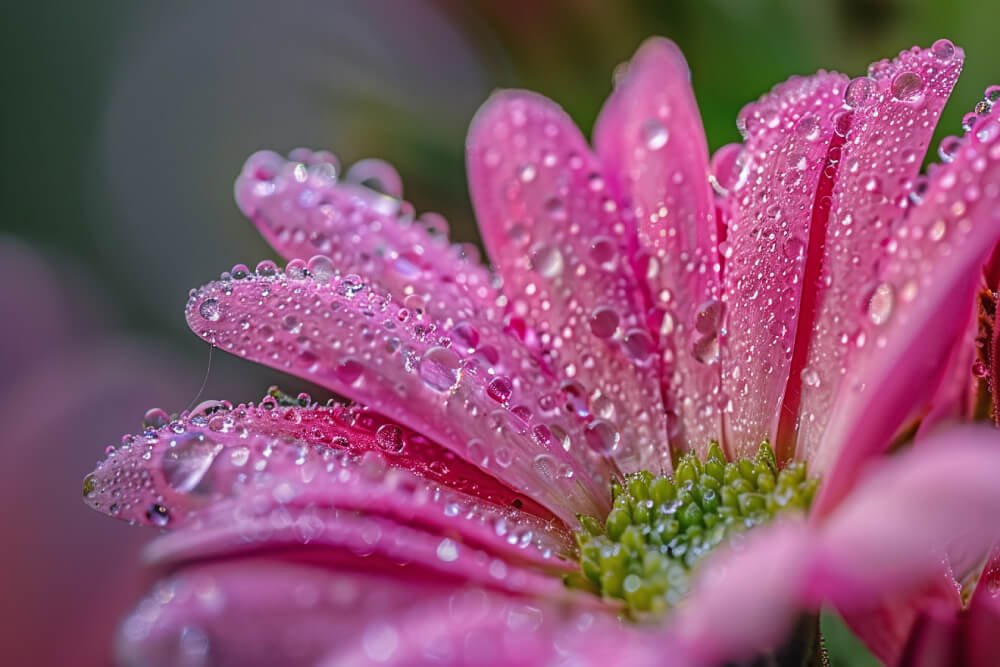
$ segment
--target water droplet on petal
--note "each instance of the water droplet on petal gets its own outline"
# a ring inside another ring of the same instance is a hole
[[[868,77],[859,77],[852,80],[847,86],[845,90],[845,104],[852,108],[860,108],[866,105],[871,99],[877,88],[876,82]]]
[[[871,322],[876,325],[882,325],[886,323],[892,315],[895,299],[895,291],[892,285],[883,281],[874,290],[868,302],[868,315]]]
[[[585,430],[585,439],[589,448],[600,455],[610,455],[617,449],[621,437],[619,431],[610,423],[604,420],[599,419],[588,424]]]
[[[667,144],[669,137],[669,133],[666,127],[656,118],[647,120],[643,123],[641,131],[643,144],[650,150],[658,150],[662,148]]]
[[[554,246],[538,246],[534,250],[531,256],[531,266],[533,270],[546,277],[552,278],[558,275],[562,272],[564,264],[563,257],[561,251]]]
[[[383,450],[392,453],[397,454],[403,451],[405,447],[405,441],[402,429],[398,426],[394,424],[383,424],[376,430],[376,441]]]
[[[903,101],[912,101],[919,97],[924,85],[922,79],[917,73],[910,71],[899,72],[893,79],[890,88],[892,94],[895,99]]]
[[[419,373],[421,378],[428,387],[440,392],[447,392],[453,389],[459,382],[461,376],[459,358],[453,351],[440,347],[435,347],[428,350],[421,359],[419,365]]]
[[[949,39],[940,39],[935,41],[931,48],[931,52],[937,60],[948,61],[953,57],[955,52],[955,46]]]
[[[207,298],[199,306],[198,310],[199,314],[203,319],[214,322],[219,320],[221,316],[220,307],[218,300],[214,298]]]
[[[165,480],[170,487],[179,492],[187,493],[205,490],[198,488],[218,454],[223,450],[222,445],[197,434],[191,434],[185,437],[178,437],[164,453],[161,462],[161,468]]]
[[[505,404],[508,402],[513,392],[513,386],[510,380],[503,376],[499,376],[491,380],[486,389],[487,396],[498,403]]]
[[[611,308],[605,307],[599,307],[592,312],[589,323],[592,333],[597,337],[601,339],[608,339],[615,335],[619,322],[619,316],[617,312]]]

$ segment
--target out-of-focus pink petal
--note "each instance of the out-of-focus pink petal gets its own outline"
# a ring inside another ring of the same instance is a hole
[[[548,365],[580,395],[580,410],[588,415],[587,442],[599,452],[614,459],[622,471],[671,469],[670,453],[664,445],[666,420],[660,397],[658,344],[649,331],[643,296],[631,262],[634,231],[631,221],[624,219],[584,138],[569,118],[555,103],[533,93],[507,91],[494,95],[478,113],[471,126],[466,147],[470,189],[486,247],[504,281],[504,290],[509,299],[507,326],[515,335],[528,327]]]
[[[930,607],[948,609],[954,616],[961,606],[960,592],[949,568],[943,566],[940,572],[925,589],[916,594],[906,594],[887,598],[873,608],[843,613],[844,620],[860,641],[878,658],[887,665],[897,665],[905,651],[911,636],[918,624],[927,621],[923,613]]]
[[[639,236],[639,252],[635,259],[636,274],[647,279],[653,309],[649,319],[658,328],[663,357],[671,445],[678,450],[695,449],[704,454],[710,441],[722,438],[717,353],[721,312],[717,312],[719,289],[714,205],[708,179],[708,157],[703,128],[690,83],[690,69],[674,42],[654,37],[642,45],[618,81],[597,122],[593,139],[609,181],[619,194],[626,212],[635,218]]]
[[[962,643],[962,633],[961,618],[953,606],[932,606],[919,614],[912,625],[908,641],[894,661],[885,663],[902,667],[940,667],[946,665],[959,665],[970,667],[975,664],[966,661]],[[996,665],[996,655],[994,650],[992,660],[982,665]],[[994,648],[996,639],[992,639]]]
[[[970,667],[990,667],[996,663],[997,653],[997,639],[1000,635],[1000,549],[995,551],[986,565],[965,613],[964,653]]]
[[[343,179],[337,159],[330,153],[296,149],[287,160],[272,152],[259,152],[248,159],[235,185],[236,200],[244,214],[251,219],[268,241],[284,258],[307,260],[317,255],[328,256],[339,273],[378,276],[381,283],[395,294],[417,295],[414,299],[423,299],[422,307],[436,319],[468,317],[499,322],[502,310],[491,276],[477,260],[478,256],[466,257],[475,248],[449,244],[444,219],[432,213],[416,219],[412,207],[398,198],[402,194],[398,175],[385,164],[371,161],[357,163],[347,175],[356,181],[376,179],[390,195]]]
[[[973,374],[973,368],[978,352],[976,341],[980,325],[978,309],[972,307],[967,325],[948,353],[948,359],[945,370],[941,375],[941,379],[930,400],[929,410],[922,419],[917,434],[918,446],[924,436],[933,430],[951,421],[972,419],[979,379]]]
[[[927,438],[937,441],[881,464],[820,524],[819,560],[813,584],[819,597],[833,601],[845,613],[872,607],[886,597],[915,592],[934,582],[947,562],[960,581],[980,564],[1000,535],[1000,484],[996,484],[1000,463],[1000,434],[990,428],[954,428]]]
[[[812,552],[810,531],[804,522],[789,520],[757,530],[746,536],[746,541],[713,554],[699,571],[690,597],[676,610],[674,629],[680,641],[701,665],[716,665],[731,661],[749,660],[763,652],[778,648],[785,640],[796,616],[803,608],[802,592],[805,588]]]
[[[564,395],[510,339],[479,340],[474,352],[463,327],[411,310],[373,283],[314,268],[307,274],[293,261],[286,271],[251,274],[243,279],[212,283],[192,293],[187,309],[188,323],[197,334],[223,350],[303,377],[359,401],[442,444],[496,478],[540,502],[571,525],[577,513],[600,514],[608,505],[606,460],[586,446],[582,420],[567,409]]]
[[[728,195],[732,218],[729,224],[725,251],[725,284],[726,334],[722,346],[723,388],[729,407],[725,414],[726,438],[732,452],[741,456],[751,455],[763,440],[775,442],[779,458],[787,458],[792,451],[786,437],[777,438],[787,387],[792,399],[800,384],[812,381],[802,375],[799,327],[804,326],[814,305],[815,285],[827,209],[824,202],[832,182],[837,147],[835,110],[840,107],[847,79],[841,75],[822,72],[810,77],[794,77],[743,109],[738,122],[746,138],[739,160],[740,176]]]
[[[886,244],[909,205],[909,193],[921,186],[917,176],[940,113],[961,71],[964,55],[961,49],[941,47],[934,49],[913,49],[902,53],[896,60],[876,63],[869,68],[870,77],[855,79],[847,96],[848,106],[840,120],[844,137],[827,226],[821,280],[816,286],[820,293],[810,337],[806,370],[812,381],[802,383],[799,414],[797,457],[812,461],[826,429],[830,409],[838,392],[851,384],[845,378],[850,371],[850,352],[869,341],[859,336],[886,252]]]
[[[814,455],[813,469],[826,477],[814,510],[823,515],[846,493],[864,462],[888,446],[898,428],[924,411],[947,370],[952,348],[962,340],[975,299],[982,264],[1000,236],[1000,104],[971,130],[960,145],[951,148],[950,163],[937,167],[922,202],[899,226],[888,245],[888,253],[868,302],[862,330],[865,342],[852,359],[849,384],[843,387],[833,405],[823,445]]]
[[[392,572],[402,567],[419,572],[422,578],[469,582],[501,590],[540,597],[572,599],[582,604],[600,606],[600,601],[589,593],[567,589],[557,574],[564,574],[554,567],[542,572],[533,563],[490,552],[456,534],[446,536],[412,525],[360,512],[312,507],[283,507],[267,510],[271,499],[259,496],[250,503],[216,505],[202,516],[197,525],[167,534],[149,546],[146,557],[153,563],[166,566],[195,561],[237,559],[262,552],[277,552],[286,560],[303,560],[334,568],[361,568],[374,572]],[[502,540],[494,539],[494,547]]]
[[[678,666],[666,644],[653,644],[654,633],[623,627],[599,610],[588,610],[457,585],[450,581],[421,579],[398,572],[388,576],[370,572],[332,571],[303,564],[283,563],[261,559],[202,565],[182,571],[159,585],[123,625],[119,643],[122,662],[127,666],[157,667],[208,661],[218,666],[322,665],[326,667],[373,665],[510,665],[514,667],[560,664],[598,665],[613,664]]]
[[[442,449],[385,420],[372,433],[370,415],[332,408],[267,410],[251,406],[241,406],[231,411],[174,422],[134,438],[110,455],[88,480],[88,502],[95,508],[127,520],[168,528],[185,528],[192,541],[200,539],[196,532],[223,528],[226,535],[243,535],[247,523],[271,522],[278,513],[325,511],[334,524],[341,511],[346,522],[357,512],[358,518],[381,517],[435,534],[453,536],[511,560],[523,560],[543,567],[561,568],[556,556],[571,550],[569,536],[557,521],[540,518],[500,501],[538,507],[486,477],[478,469],[452,455],[428,460],[422,457]],[[463,492],[439,486],[454,479]]]

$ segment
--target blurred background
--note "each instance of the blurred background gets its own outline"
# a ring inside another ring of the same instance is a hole
[[[143,582],[131,564],[144,534],[93,514],[80,502],[80,482],[108,443],[137,428],[145,407],[181,411],[197,397],[209,364],[208,348],[185,330],[182,311],[188,291],[238,262],[251,264],[272,254],[232,203],[232,183],[245,158],[260,147],[284,151],[300,145],[335,150],[344,164],[373,155],[397,164],[416,209],[444,212],[456,240],[477,241],[463,170],[463,132],[476,109],[495,87],[526,87],[558,100],[588,133],[611,84],[612,71],[650,34],[669,35],[686,52],[712,149],[739,138],[733,121],[740,107],[789,75],[827,68],[861,75],[869,62],[947,36],[967,50],[967,66],[937,136],[959,132],[959,122],[988,84],[1000,82],[995,26],[1000,22],[1000,3],[990,1],[876,0],[715,0],[610,2],[603,0],[445,0],[156,2],[64,0],[6,6],[1,43],[3,177],[0,186],[6,208],[0,224],[0,342],[4,376],[0,484],[4,521],[0,655],[14,664],[106,665],[111,628]],[[274,381],[297,392],[290,381],[217,353],[202,398],[256,399]]]

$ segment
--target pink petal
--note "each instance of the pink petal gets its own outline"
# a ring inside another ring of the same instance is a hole
[[[908,193],[913,186],[937,121],[962,68],[964,53],[956,48],[944,61],[934,53],[947,53],[947,49],[915,49],[903,52],[895,61],[875,63],[869,69],[872,78],[860,78],[852,84],[852,101],[861,96],[856,92],[869,87],[868,98],[855,103],[842,121],[848,132],[843,142],[826,232],[820,292],[810,339],[806,367],[815,381],[802,384],[797,434],[797,457],[814,460],[826,429],[830,410],[839,391],[849,385],[844,370],[851,371],[850,352],[863,344],[861,320],[867,316],[868,301],[877,283],[879,270],[886,256],[886,244],[908,208]]]
[[[377,276],[384,287],[397,294],[417,294],[425,300],[423,307],[436,319],[458,316],[499,321],[503,313],[497,304],[499,295],[487,270],[477,262],[478,252],[471,245],[449,245],[443,218],[431,213],[416,219],[411,205],[398,199],[401,189],[397,172],[379,161],[364,161],[354,165],[344,178],[333,154],[297,149],[288,161],[271,152],[259,152],[248,159],[234,187],[241,210],[252,220],[269,243],[286,259],[308,259],[319,254],[329,257],[340,273]],[[374,191],[348,179],[377,179],[392,196]]]
[[[466,147],[470,188],[485,244],[504,282],[505,293],[510,298],[508,326],[515,330],[528,328],[536,338],[547,365],[582,392],[581,407],[593,421],[588,426],[588,436],[597,449],[614,458],[622,471],[670,469],[670,453],[664,445],[666,423],[660,396],[658,346],[650,334],[642,294],[631,263],[635,231],[622,217],[613,194],[602,179],[601,168],[570,118],[553,102],[532,93],[508,91],[494,95],[479,111],[471,126]]]
[[[964,652],[970,667],[989,667],[995,665],[1000,635],[1000,551],[995,550],[980,579],[967,609],[965,621]]]
[[[356,276],[337,276],[326,262],[307,273],[293,261],[286,272],[250,275],[244,279],[212,283],[193,293],[187,307],[187,322],[196,333],[223,350],[303,377],[363,403],[434,440],[515,489],[535,499],[565,521],[574,522],[576,513],[600,514],[608,502],[606,462],[586,445],[581,421],[573,414],[561,415],[567,401],[523,349],[509,339],[476,338],[474,349],[466,326],[431,318],[427,313],[413,312],[373,283],[368,285]]]
[[[878,658],[887,665],[898,665],[903,654],[909,651],[908,645],[912,642],[912,634],[929,621],[926,613],[929,607],[946,609],[955,617],[961,605],[960,594],[954,578],[944,566],[938,576],[933,578],[927,589],[917,593],[891,597],[879,602],[874,608],[844,613],[844,620],[859,640]]]
[[[981,563],[1000,534],[1000,524],[995,520],[1000,512],[1000,487],[997,483],[997,472],[1000,468],[1000,434],[990,428],[958,427],[930,437],[925,446],[885,462],[858,484],[857,488],[822,523],[815,589],[821,598],[833,600],[845,613],[870,607],[886,597],[921,590],[941,576],[944,563],[948,563],[960,581]]]
[[[809,564],[812,553],[810,532],[803,522],[790,520],[753,531],[736,549],[721,549],[700,568],[690,598],[676,611],[674,630],[681,643],[698,659],[698,664],[716,665],[731,661],[748,661],[764,652],[778,648],[786,639],[795,617],[803,608],[802,592],[806,586]]]
[[[652,642],[653,634],[624,627],[601,612],[459,586],[447,581],[420,580],[400,571],[391,576],[365,572],[329,571],[314,567],[256,559],[205,565],[183,571],[160,584],[124,624],[120,640],[120,656],[124,664],[157,667],[207,659],[218,665],[327,665],[474,665],[501,664],[516,667],[570,663],[584,665],[620,664],[669,666],[680,664]]]
[[[690,82],[690,71],[676,44],[656,37],[642,44],[602,111],[595,129],[595,144],[606,174],[638,225],[640,252],[636,270],[648,280],[654,322],[659,322],[660,345],[664,350],[664,383],[668,385],[671,445],[682,450],[694,448],[704,453],[711,440],[721,440],[720,375],[717,358],[720,317],[715,317],[719,296],[718,263],[713,196],[705,176],[708,171],[707,145]]]
[[[222,531],[223,538],[245,535],[249,525],[271,522],[278,513],[304,513],[318,523],[315,513],[326,512],[331,525],[324,533],[349,533],[343,523],[373,523],[379,517],[437,535],[451,535],[512,561],[522,561],[549,569],[567,567],[554,557],[571,550],[570,538],[559,524],[497,502],[526,502],[459,458],[385,420],[376,421],[372,415],[336,408],[284,409],[241,406],[236,409],[169,423],[158,430],[150,429],[112,453],[91,477],[87,500],[95,508],[127,520],[173,529],[186,528],[175,541],[183,545]],[[438,484],[453,481],[462,489],[483,495],[477,497]],[[299,535],[299,526],[289,526],[293,538]],[[193,557],[182,548],[177,557]],[[436,452],[444,455],[428,460]]]
[[[810,376],[803,377],[801,326],[806,326],[814,303],[817,270],[827,212],[825,200],[829,193],[839,142],[834,131],[847,79],[842,75],[822,72],[813,76],[792,78],[741,111],[739,123],[746,138],[739,164],[742,174],[728,195],[732,218],[728,228],[725,277],[725,304],[727,311],[727,335],[723,345],[723,388],[732,408],[726,412],[726,437],[734,454],[750,456],[763,440],[775,441],[780,460],[792,454],[784,420],[779,435],[779,421],[787,412],[782,401],[795,400],[799,384],[811,382]]]
[[[1000,237],[1000,107],[981,119],[956,151],[952,162],[936,168],[923,201],[897,228],[888,247],[889,253],[880,270],[879,284],[872,292],[862,329],[865,345],[852,358],[850,380],[833,403],[824,445],[814,455],[814,470],[826,477],[816,509],[825,513],[847,492],[863,462],[889,445],[900,426],[922,415],[949,368],[952,348],[963,339],[973,307],[982,264]]]

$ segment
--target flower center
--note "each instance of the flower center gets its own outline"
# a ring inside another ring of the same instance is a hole
[[[603,523],[591,515],[579,517],[583,528],[576,533],[582,574],[588,585],[607,598],[623,600],[632,617],[660,613],[677,604],[687,592],[690,574],[697,562],[719,544],[746,530],[766,522],[781,512],[808,509],[818,481],[807,477],[805,463],[795,461],[778,471],[773,450],[765,441],[754,457],[727,462],[719,445],[713,442],[704,463],[691,453],[681,457],[673,475],[655,476],[642,470],[612,484],[613,508]]]

